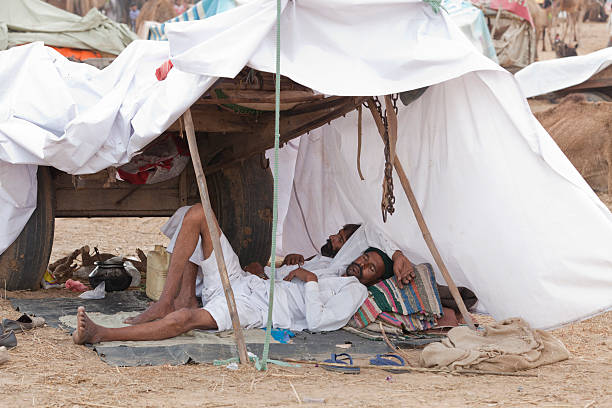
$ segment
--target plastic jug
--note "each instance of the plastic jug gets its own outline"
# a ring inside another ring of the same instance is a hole
[[[155,249],[148,252],[147,257],[146,284],[146,295],[150,298],[156,301],[160,298],[166,279],[170,262],[171,254],[166,251],[165,247],[159,245],[155,245]]]

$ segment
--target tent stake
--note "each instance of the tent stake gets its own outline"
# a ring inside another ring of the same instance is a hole
[[[396,153],[393,163],[407,198],[409,202],[428,248],[445,280],[454,299],[461,313],[464,320],[471,329],[476,330],[475,326],[469,313],[460,295],[456,285],[451,277],[441,256],[432,238],[408,179],[401,164],[402,163]],[[376,110],[373,98],[368,99],[368,105],[379,131],[381,138],[384,133],[384,127],[382,119]],[[389,120],[389,124],[394,123],[397,127],[397,120],[392,106],[387,102],[386,107],[387,115],[394,115],[393,119]],[[397,134],[397,129],[389,131]]]
[[[237,348],[241,364],[248,364],[249,361],[245,342],[237,311],[235,300],[232,288],[230,284],[221,246],[219,231],[216,224],[210,201],[207,185],[200,158],[190,109],[187,109],[183,116],[185,120],[185,129],[194,170],[209,232],[211,237],[214,252],[230,314]]]

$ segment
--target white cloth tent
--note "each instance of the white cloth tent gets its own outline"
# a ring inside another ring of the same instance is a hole
[[[516,79],[519,84],[522,91],[527,98],[552,92],[582,83],[597,73],[603,70],[612,64],[612,46],[586,55],[555,59],[536,62],[522,69],[515,74]]]
[[[612,281],[612,216],[535,120],[511,75],[480,54],[444,13],[436,15],[428,4],[414,0],[296,0],[283,3],[281,73],[319,92],[338,95],[380,95],[431,86],[420,99],[400,111],[399,154],[439,248],[454,278],[476,291],[485,307],[497,318],[519,315],[537,328],[552,327],[610,309]],[[2,208],[0,250],[4,250],[26,222],[32,207],[33,165],[50,165],[74,174],[93,172],[125,162],[164,130],[220,76],[233,77],[246,65],[268,72],[274,71],[275,0],[257,0],[206,20],[168,25],[169,43],[138,41],[130,45],[111,66],[100,72],[70,62],[38,43],[0,53],[0,157],[3,167],[31,181],[24,186],[9,184],[5,171],[0,175]],[[386,225],[381,225],[379,205],[383,150],[369,118],[365,114],[363,167],[367,180],[361,183],[355,170],[356,120],[352,114],[302,138],[295,171],[295,188],[301,195],[307,225],[298,225],[293,202],[289,204],[283,239],[286,249],[303,249],[288,238],[308,229],[317,243],[345,221],[377,223],[414,260],[432,262],[396,180],[397,212]],[[156,82],[153,72],[170,55],[175,67],[164,82]]]

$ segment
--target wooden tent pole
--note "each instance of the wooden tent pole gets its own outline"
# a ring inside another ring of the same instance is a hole
[[[185,129],[190,153],[195,173],[200,196],[213,246],[215,256],[230,314],[240,361],[241,364],[248,364],[249,361],[245,342],[239,318],[232,288],[229,280],[225,262],[221,246],[219,231],[216,227],[215,217],[211,205],[205,177],[197,145],[192,117],[189,108],[184,112]]]
[[[403,188],[414,214],[425,241],[440,271],[449,287],[449,289],[465,321],[470,328],[474,330],[476,329],[471,317],[460,295],[457,287],[450,275],[446,266],[432,238],[408,179],[405,173],[400,160],[396,153],[393,164],[398,175]],[[382,139],[384,132],[384,127],[382,119],[376,110],[373,98],[370,98],[367,102],[378,129]],[[395,115],[393,107],[387,104],[387,115]],[[396,116],[388,122],[397,124],[397,119]],[[392,131],[397,135],[397,128]]]

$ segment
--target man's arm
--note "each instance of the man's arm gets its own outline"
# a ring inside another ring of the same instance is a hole
[[[284,259],[282,265],[299,265],[299,266],[303,265],[305,261],[309,261],[315,257],[315,254],[310,257],[305,259],[303,255],[299,254],[288,254]]]
[[[296,277],[305,282],[305,312],[308,330],[316,332],[337,330],[345,325],[363,303],[367,297],[367,289],[355,277],[341,277],[325,279],[323,281],[326,286],[332,283],[337,285],[333,288],[334,294],[330,299],[324,303],[321,301],[320,290],[320,284],[315,274],[302,268],[299,268],[289,273],[285,280],[289,281]]]
[[[355,277],[340,277],[325,279],[321,282],[312,281],[305,284],[305,297],[306,317],[308,329],[313,332],[322,331],[330,331],[339,329],[345,325],[356,312],[367,298],[367,289]],[[339,285],[333,289],[335,294],[325,303],[321,302],[320,290],[323,285],[328,285],[332,282]]]
[[[257,262],[252,262],[252,263],[248,265],[243,268],[245,271],[261,278],[265,280],[269,279],[269,277],[265,274],[263,266]]]

